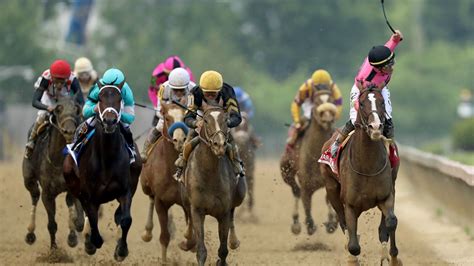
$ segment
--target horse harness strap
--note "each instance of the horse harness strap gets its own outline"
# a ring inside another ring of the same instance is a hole
[[[363,173],[354,169],[351,158],[350,154],[352,153],[348,152],[349,156],[349,164],[351,171],[359,175],[370,177],[376,176],[383,172],[386,168],[388,164],[388,154],[386,154],[384,164],[381,169],[380,168],[377,172],[369,174]],[[351,146],[352,140],[351,138],[351,143],[349,143],[349,150],[351,149],[352,145]],[[384,146],[384,150],[386,150],[385,148],[385,144]]]

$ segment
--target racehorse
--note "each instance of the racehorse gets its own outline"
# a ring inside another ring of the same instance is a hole
[[[398,167],[391,169],[387,149],[385,145],[385,138],[382,134],[385,117],[384,99],[379,88],[366,88],[361,91],[358,101],[359,108],[355,124],[356,128],[345,148],[341,151],[338,171],[339,176],[335,175],[327,164],[321,164],[321,171],[325,177],[327,194],[332,205],[336,210],[340,225],[348,239],[347,249],[350,253],[349,259],[350,263],[358,264],[357,256],[361,253],[357,231],[357,220],[361,213],[377,206],[382,213],[379,229],[379,239],[382,245],[382,253],[381,264],[385,261],[390,261],[390,265],[401,265],[401,261],[397,258],[398,252],[395,240],[395,235],[397,224],[397,219],[394,212],[395,188],[395,183]],[[322,149],[323,153],[328,149],[336,136],[336,134],[325,143]],[[388,255],[387,243],[390,238],[390,259]]]
[[[49,123],[44,125],[42,133],[38,136],[34,151],[30,159],[23,159],[23,163],[22,167],[24,180],[24,184],[31,196],[33,206],[30,217],[30,222],[25,240],[28,244],[32,244],[36,241],[35,229],[36,209],[40,194],[48,216],[48,229],[50,236],[50,248],[57,248],[55,236],[57,229],[57,224],[55,220],[56,206],[56,197],[60,194],[67,191],[65,180],[63,176],[62,167],[64,159],[63,153],[63,149],[68,141],[72,139],[76,128],[80,121],[82,107],[69,97],[59,98],[58,103],[49,117],[50,119]],[[82,231],[84,224],[84,218],[82,208],[78,200],[73,197],[69,192],[66,196],[66,203],[69,209],[69,226],[68,245],[74,248],[77,244],[76,230]],[[40,193],[39,184],[42,190]]]
[[[140,179],[142,187],[144,193],[149,196],[150,202],[145,231],[142,235],[142,239],[147,243],[152,239],[153,219],[153,210],[155,207],[159,219],[161,232],[160,237],[160,241],[162,248],[162,259],[165,263],[167,259],[167,250],[170,240],[170,234],[168,225],[169,221],[168,209],[175,204],[183,206],[180,190],[180,186],[173,176],[176,171],[175,161],[182,150],[188,129],[183,122],[184,115],[184,111],[179,105],[162,103],[161,113],[162,113],[164,122],[163,127],[163,136],[159,139],[151,150],[147,162],[144,164]],[[185,236],[189,241],[188,243],[183,242],[179,246],[184,250],[188,250],[195,246],[192,235],[192,226],[189,220],[189,215],[183,208],[188,226],[188,230]]]
[[[220,244],[217,265],[226,265],[226,258],[228,254],[227,243],[230,229],[230,247],[235,250],[240,244],[235,233],[234,220],[234,209],[241,204],[245,196],[246,190],[246,184],[245,179],[236,177],[232,164],[226,153],[228,133],[227,121],[228,116],[221,107],[208,106],[203,102],[203,127],[198,130],[201,141],[191,153],[185,170],[183,195],[187,209],[190,210],[193,227],[197,243],[197,260],[199,265],[204,265],[207,257],[207,252],[204,241],[204,221],[205,215],[211,215],[217,219]]]
[[[86,145],[82,149],[78,167],[69,153],[64,162],[64,175],[69,189],[81,202],[87,216],[86,228],[90,228],[91,232],[86,234],[85,250],[90,255],[94,254],[97,248],[101,248],[103,241],[98,229],[98,211],[101,204],[117,199],[120,204],[115,212],[115,223],[120,226],[122,233],[115,250],[114,257],[117,261],[122,261],[128,254],[128,248],[126,240],[128,232],[132,222],[130,211],[133,196],[136,190],[141,169],[141,159],[138,154],[135,162],[131,164],[124,137],[120,131],[121,103],[122,99],[121,92],[121,86],[102,85],[99,93],[98,112],[95,117],[96,121],[94,127],[95,133]]]
[[[236,127],[231,129],[231,133],[234,140],[238,148],[239,153],[245,167],[245,172],[247,184],[247,198],[246,202],[251,219],[252,220],[256,221],[256,217],[253,212],[254,200],[254,183],[255,161],[255,152],[259,144],[257,137],[253,136],[253,130],[250,124],[249,118],[245,112],[242,112],[242,122]]]
[[[313,98],[314,105],[311,110],[311,118],[303,136],[298,139],[293,149],[285,151],[280,161],[280,168],[283,179],[291,188],[295,199],[295,205],[293,213],[293,223],[291,229],[294,234],[299,234],[301,230],[301,226],[299,220],[298,204],[301,197],[306,217],[307,234],[311,235],[317,230],[311,212],[311,201],[313,193],[324,186],[325,182],[320,170],[318,160],[321,154],[321,148],[326,140],[330,138],[333,132],[333,126],[337,110],[330,90],[319,90],[314,93]],[[328,220],[325,224],[327,232],[332,233],[337,228],[336,215],[326,197],[326,202],[328,209]],[[297,176],[297,183],[295,176]]]

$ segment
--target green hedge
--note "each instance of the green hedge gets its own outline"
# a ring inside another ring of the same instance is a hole
[[[453,132],[453,143],[454,147],[463,150],[470,151],[474,151],[474,118],[469,118],[471,119],[466,119],[459,122],[455,124]]]

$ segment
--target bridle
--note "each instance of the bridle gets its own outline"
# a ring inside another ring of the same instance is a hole
[[[217,130],[211,134],[209,134],[208,129],[209,128],[203,125],[203,128],[205,137],[204,137],[200,135],[200,139],[208,146],[210,147],[212,145],[208,142],[216,138],[217,136],[221,134],[226,141],[227,139],[227,132],[225,132],[221,129]],[[216,106],[217,107],[213,107],[206,110],[203,115],[203,119],[209,112],[213,111],[218,110],[222,112],[224,111],[224,109],[220,107]],[[203,123],[207,123],[205,119]]]
[[[101,110],[100,105],[99,103],[98,106],[98,111],[100,120],[103,124],[104,120],[104,117],[106,113],[110,112],[116,115],[117,117],[116,121],[114,124],[114,125],[120,122],[122,112],[122,108],[118,111],[113,107],[107,107],[103,110]],[[105,89],[110,88],[117,90],[121,98],[122,98],[121,94],[121,90],[119,87],[112,85],[105,85],[101,87],[99,91],[99,95],[100,97],[100,93]],[[100,98],[99,96],[99,100],[100,102]]]
[[[364,116],[360,114],[362,113],[366,114],[362,109],[362,104],[360,100],[360,99],[365,93],[370,92],[374,92],[380,94],[381,94],[381,90],[373,87],[369,87],[371,88],[366,88],[361,91],[359,97],[358,101],[359,103],[358,118],[359,116],[360,123],[355,122],[355,126],[362,129],[367,132],[369,128],[368,123],[368,119],[364,118]],[[367,118],[370,114],[374,114],[378,116],[379,116],[379,114],[376,110],[372,110],[367,114]],[[382,115],[382,126],[385,119],[385,116]]]

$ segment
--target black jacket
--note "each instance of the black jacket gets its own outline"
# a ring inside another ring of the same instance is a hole
[[[239,105],[237,100],[235,94],[233,87],[226,83],[224,83],[222,88],[218,94],[216,101],[220,103],[222,99],[224,109],[229,115],[228,127],[231,128],[238,126],[241,122],[242,118],[241,117]],[[202,102],[205,101],[204,94],[199,85],[193,88],[190,92],[188,100],[188,109],[194,112],[188,111],[186,112],[184,121],[186,125],[192,128],[196,128],[196,114],[197,110],[201,109]]]

